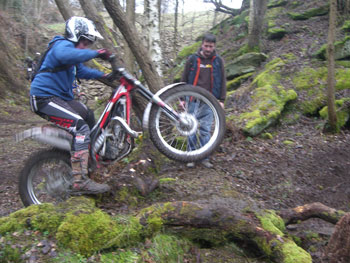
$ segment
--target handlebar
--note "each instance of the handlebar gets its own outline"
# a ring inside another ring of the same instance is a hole
[[[111,76],[112,82],[111,81],[104,78],[99,79],[99,81],[111,87],[114,87],[113,83],[112,83],[114,79],[119,79],[122,77],[127,81],[133,85],[137,86],[139,88],[138,91],[139,93],[148,99],[152,99],[153,95],[146,87],[142,85],[142,83],[129,73],[128,74],[127,70],[123,67],[118,66],[116,56],[117,55],[113,54],[109,57],[108,61],[110,62],[112,70]]]
[[[116,55],[114,54],[112,54],[108,60],[110,62],[112,70],[112,76],[117,78],[124,77],[125,79],[133,84],[138,85],[138,80],[133,76],[123,67],[118,66],[117,63]]]

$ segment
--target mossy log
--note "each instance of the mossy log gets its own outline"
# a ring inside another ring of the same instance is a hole
[[[284,225],[282,219],[273,212],[269,210],[256,212],[246,211],[247,212],[231,210],[226,207],[212,206],[209,204],[200,204],[193,202],[188,202],[181,201],[154,205],[142,211],[140,215],[140,222],[145,228],[153,231],[162,227],[170,227],[183,234],[185,233],[188,238],[198,241],[199,238],[211,238],[215,240],[233,240],[243,242],[249,245],[252,249],[257,250],[268,257],[274,262],[297,263],[312,262],[311,256],[305,251],[294,243],[294,241],[284,236],[283,232]],[[198,235],[198,229],[200,229],[200,235]],[[210,242],[211,240],[205,240]]]
[[[221,200],[188,202],[184,201],[169,202],[153,205],[141,210],[136,216],[128,215],[113,218],[96,207],[93,199],[82,197],[74,197],[58,205],[46,204],[27,207],[14,213],[7,217],[0,218],[0,234],[3,235],[28,228],[34,228],[40,231],[47,231],[55,236],[61,246],[83,255],[91,255],[99,251],[116,247],[128,249],[138,245],[161,233],[165,233],[183,238],[196,243],[214,246],[220,246],[233,241],[246,247],[268,258],[273,262],[284,263],[312,263],[311,255],[295,244],[286,233],[285,225],[294,223],[316,217],[332,223],[340,222],[337,226],[338,231],[332,236],[326,256],[330,256],[337,252],[337,247],[344,245],[348,248],[347,236],[341,231],[348,233],[348,224],[349,218],[340,219],[345,213],[318,203],[314,203],[278,212],[271,210],[262,209],[257,205],[241,200]],[[343,249],[344,253],[339,257],[347,257],[349,249]]]
[[[339,221],[341,217],[345,215],[345,212],[331,208],[319,202],[307,204],[294,208],[281,211],[279,214],[283,219],[286,225],[291,224],[298,223],[299,221],[303,221],[307,220],[311,218],[318,218],[330,223],[335,224]]]

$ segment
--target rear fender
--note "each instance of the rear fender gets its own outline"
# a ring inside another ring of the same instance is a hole
[[[16,134],[15,137],[16,142],[22,141],[28,138],[32,139],[41,143],[47,144],[63,150],[70,151],[73,137],[71,134],[66,131],[55,126],[49,125],[45,125],[40,127],[35,127]]]

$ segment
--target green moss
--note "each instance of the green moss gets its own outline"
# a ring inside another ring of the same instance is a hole
[[[339,61],[335,61],[336,65],[338,65],[346,68],[350,68],[350,61],[348,60],[343,60]]]
[[[106,245],[113,237],[117,236],[116,225],[108,215],[100,210],[95,211],[87,214],[83,213],[77,214],[79,215],[69,213],[58,229],[56,236],[56,238],[60,244],[71,249],[73,251],[85,255],[90,255],[106,247]]]
[[[293,61],[297,58],[295,54],[291,53],[284,53],[286,54],[282,54],[281,57],[282,57],[286,60],[289,61]]]
[[[292,80],[294,85],[295,85],[296,89],[307,93],[308,99],[301,103],[301,107],[303,114],[310,115],[316,114],[326,103],[326,87],[328,71],[326,67],[322,67],[314,69],[309,67],[306,67],[295,76]],[[350,88],[350,79],[347,77],[350,73],[350,69],[338,68],[335,75],[336,81],[336,91],[342,90]]]
[[[182,49],[178,54],[177,61],[180,61],[187,58],[189,56],[197,51],[201,45],[201,41],[199,41],[195,43]]]
[[[125,247],[132,246],[143,240],[143,227],[140,223],[138,218],[131,216],[120,216],[113,218],[113,221],[117,223],[115,227],[115,233],[117,233],[117,235],[107,242],[108,247],[116,246],[119,247]]]
[[[167,262],[171,263],[184,262],[184,256],[190,248],[190,243],[186,240],[180,238],[174,235],[158,234],[151,241],[150,247],[147,251],[143,258],[144,262]]]
[[[284,140],[283,143],[284,145],[289,146],[293,145],[296,143],[294,141],[288,140]]]
[[[246,44],[242,46],[241,46],[239,50],[237,51],[231,49],[225,50],[227,51],[223,53],[223,57],[225,57],[225,60],[228,61],[234,60],[234,59],[239,57],[245,54],[250,53],[260,53],[259,47],[248,48],[250,47]]]
[[[293,242],[292,241],[288,241],[282,244],[281,243],[283,256],[283,261],[281,262],[288,263],[297,263],[295,262],[302,263],[312,263],[312,259],[310,255],[306,251],[299,247]]]
[[[285,61],[280,58],[276,58],[271,61],[265,65],[265,67],[264,71],[257,76],[252,83],[252,85],[256,84],[258,87],[262,87],[268,85],[273,85],[278,84],[281,77],[279,73],[277,72],[280,68],[281,67],[285,65]]]
[[[101,255],[100,262],[103,263],[130,263],[141,262],[141,258],[140,257],[136,252],[129,250],[121,250],[121,251],[103,254]]]
[[[18,247],[10,245],[11,244],[6,244],[6,242],[2,242],[4,243],[0,243],[0,263],[10,263],[8,262],[15,263],[19,263],[24,262],[22,258],[21,257],[22,253],[20,249]]]
[[[54,233],[57,229],[63,219],[64,216],[58,213],[54,205],[52,204],[43,204],[41,205],[33,205],[23,209],[17,211],[13,213],[9,216],[0,219],[0,234],[4,234],[7,232],[11,232],[16,231],[30,227],[37,230],[42,231],[48,231]]]
[[[255,85],[257,88],[252,93],[252,102],[249,110],[241,114],[238,118],[238,122],[243,125],[243,130],[250,135],[253,136],[257,135],[267,127],[274,123],[280,116],[285,104],[289,101],[296,99],[298,94],[293,90],[286,90],[279,84],[282,77],[279,72],[286,62],[280,58],[276,58],[265,65],[265,70],[258,75],[252,82],[251,86]]]
[[[227,91],[231,91],[236,89],[239,88],[239,87],[242,83],[243,82],[254,74],[255,73],[248,73],[233,79],[227,82]]]
[[[268,8],[273,8],[283,6],[287,4],[289,2],[286,0],[272,0],[274,1],[269,1],[268,6]]]
[[[340,130],[340,128],[344,127],[347,122],[348,122],[349,118],[349,110],[347,107],[341,110],[340,110],[342,106],[343,106],[345,101],[349,102],[350,100],[350,99],[343,99],[339,100],[336,100],[335,102],[336,110],[337,122],[336,127],[337,125],[337,130]],[[328,120],[328,106],[324,106],[323,109],[318,112],[323,119]]]
[[[159,181],[161,184],[175,182],[178,180],[174,178],[162,178],[160,179],[159,180]]]
[[[265,210],[256,215],[258,219],[259,219],[262,226],[265,230],[270,232],[271,233],[278,235],[282,237],[284,236],[285,226],[283,219],[279,216],[277,215],[275,211],[271,210]]]
[[[349,76],[350,72],[350,69],[346,69],[340,68],[342,69],[336,69],[335,77],[336,81],[336,87],[335,87],[337,91],[341,90],[350,89],[350,80]]]
[[[306,20],[312,18],[310,17],[319,16],[327,15],[329,11],[329,6],[327,3],[327,5],[315,8],[310,9],[302,13],[289,12],[288,14],[292,20]]]
[[[341,30],[343,30],[345,32],[350,32],[350,20],[346,20],[341,28]]]
[[[228,242],[228,239],[224,231],[219,231],[215,229],[209,228],[192,228],[189,230],[188,228],[184,228],[179,231],[177,231],[181,236],[200,246],[220,247]]]
[[[347,45],[348,43],[346,42],[350,41],[350,36],[346,36],[343,40],[339,41],[337,41],[334,43],[335,53],[335,59],[337,60],[345,59],[348,53],[347,49],[348,49]],[[317,58],[322,60],[326,60],[327,58],[327,44],[323,44],[320,49],[313,54],[313,56]]]
[[[232,19],[230,19],[231,21],[231,25],[234,25],[239,26],[243,24],[246,24],[247,22],[247,18],[249,18],[249,10],[244,10],[246,11],[243,11],[240,15],[236,16]]]
[[[297,95],[294,90],[290,90],[286,91],[282,86],[275,87],[268,85],[261,87],[257,88],[252,96],[253,102],[251,107],[251,111],[241,114],[239,118],[241,122],[245,122],[244,131],[254,136],[260,133],[264,129],[276,121],[279,117],[284,106],[288,101],[296,99]],[[272,75],[268,79],[274,82],[277,78]],[[256,81],[259,82],[264,83],[267,79],[261,79]]]
[[[269,28],[268,31],[268,38],[274,40],[278,40],[284,37],[284,36],[287,32],[286,29],[278,27],[272,27],[274,28]]]
[[[145,198],[141,196],[139,192],[135,187],[123,186],[115,192],[115,200],[119,201],[118,202],[126,204],[130,206],[131,207],[135,207],[138,205],[140,200],[141,200]]]
[[[163,227],[163,223],[162,214],[167,212],[172,211],[175,209],[170,202],[162,204],[157,204],[141,210],[139,216],[141,219],[146,218],[146,225],[144,231],[144,232],[146,236],[151,236],[159,232]]]
[[[326,67],[322,67],[315,69],[310,67],[306,67],[293,78],[292,80],[297,90],[313,89],[316,85],[317,86],[321,83],[325,83],[327,80],[327,72],[328,72]]]
[[[264,133],[260,136],[264,139],[273,139],[273,135],[270,133],[266,133],[268,132]]]

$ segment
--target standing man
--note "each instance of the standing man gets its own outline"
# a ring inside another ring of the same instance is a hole
[[[201,46],[197,52],[189,57],[187,60],[184,71],[182,75],[181,81],[204,88],[214,95],[219,101],[220,105],[224,108],[224,103],[226,96],[226,81],[223,58],[216,54],[216,37],[213,35],[208,33],[203,36]],[[197,116],[196,116],[200,124],[200,137],[198,142],[196,135],[190,136],[188,141],[190,150],[194,150],[196,148],[196,144],[200,143],[202,145],[206,144],[210,138],[210,128],[212,123],[213,117],[211,110],[203,105],[197,105],[196,108]],[[211,163],[209,158],[202,160],[203,165],[208,168],[213,168],[213,164]],[[195,167],[195,163],[191,162],[186,165],[190,168]]]

